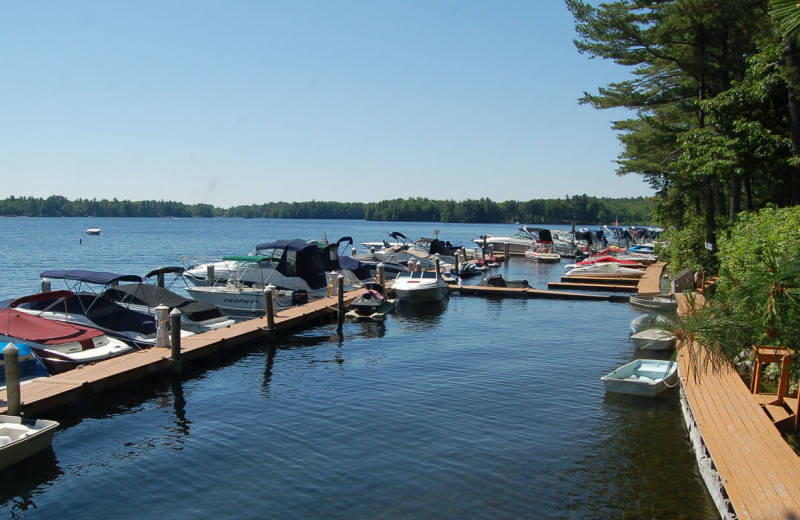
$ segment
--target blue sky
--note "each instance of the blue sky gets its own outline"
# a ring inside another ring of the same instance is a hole
[[[6,2],[0,22],[0,62],[2,66],[0,128],[2,151],[0,197],[64,195],[68,198],[153,199],[228,206],[276,201],[336,200],[346,202],[367,202],[402,197],[462,200],[485,197],[498,201],[561,197],[578,194],[615,197],[652,195],[651,189],[637,176],[617,177],[614,162],[621,148],[609,122],[624,115],[577,104],[581,93],[627,76],[624,68],[578,54],[573,44],[574,28],[571,16],[561,0],[490,1],[136,1]]]

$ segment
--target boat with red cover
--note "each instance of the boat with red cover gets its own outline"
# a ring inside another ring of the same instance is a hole
[[[24,312],[15,307],[26,302],[42,301],[72,297],[72,291],[52,291],[28,296],[12,301],[8,308],[0,310],[0,341],[9,342],[24,342],[39,356],[51,374],[62,372],[90,363],[122,354],[131,351],[133,347],[115,338],[108,337],[102,331],[74,323],[52,320]]]

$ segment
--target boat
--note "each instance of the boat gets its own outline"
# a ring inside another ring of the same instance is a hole
[[[643,314],[633,319],[629,326],[629,337],[641,331],[660,323],[665,324],[670,322],[662,315],[651,313],[649,314]]]
[[[29,303],[48,302],[72,298],[71,291],[55,291],[35,294],[12,301],[7,308],[0,310],[0,341],[26,344],[42,361],[50,374],[57,374],[83,365],[114,357],[132,351],[133,347],[116,338],[110,337],[99,330],[72,322],[51,320],[46,318],[20,311],[19,306]]]
[[[649,359],[637,359],[618,368],[600,379],[604,382],[606,392],[616,393],[640,396],[654,397],[676,385],[678,381],[677,362],[672,361]]]
[[[656,295],[635,295],[630,297],[630,304],[636,307],[653,311],[662,312],[673,312],[677,310],[678,303],[676,297],[672,294],[660,294]]]
[[[235,283],[262,289],[268,285],[272,285],[282,290],[305,291],[311,300],[328,295],[329,280],[323,265],[320,250],[317,245],[298,240],[282,240],[257,245],[254,254],[224,256],[221,262],[213,262],[194,266],[187,269],[183,274],[194,286],[225,285],[229,280]],[[203,300],[193,293],[195,299]]]
[[[43,362],[27,344],[19,342],[12,343],[18,348],[18,364],[20,381],[22,382],[34,379],[40,377],[49,377],[49,373]],[[0,389],[6,388],[5,359],[2,350],[10,343],[0,343]]]
[[[636,347],[641,350],[659,351],[675,349],[676,337],[669,332],[658,328],[647,328],[633,334],[629,337]]]
[[[0,469],[6,468],[31,456],[43,450],[51,447],[54,434],[60,423],[52,420],[23,418],[18,416],[0,415]]]
[[[570,264],[564,267],[569,269],[564,276],[608,276],[630,278],[639,278],[644,275],[644,270],[634,267],[627,267],[623,264],[617,263],[604,262],[602,263],[592,263],[585,265]]]
[[[264,315],[266,311],[266,287],[258,286],[250,286],[230,279],[222,283],[218,283],[211,286],[187,286],[186,290],[194,299],[211,304],[224,311],[229,315],[241,318],[250,318]],[[300,305],[308,302],[308,293],[304,290],[280,289],[273,286],[268,286],[273,288],[273,301],[276,308],[284,308],[296,305]]]
[[[91,227],[86,230],[86,235],[100,235],[101,231],[101,228],[97,227]]]
[[[169,308],[170,312],[174,309],[178,309],[181,313],[181,329],[197,333],[204,332],[233,325],[236,321],[227,315],[225,311],[210,303],[188,298],[169,289],[176,280],[181,279],[185,268],[178,266],[172,266],[156,269],[144,276],[142,282],[137,283],[116,285],[108,287],[104,294],[112,300],[128,308],[156,317],[156,307],[163,305]],[[164,287],[164,279],[166,274],[176,275],[169,287]],[[155,284],[144,282],[154,277],[159,281]],[[188,289],[188,285],[184,280],[184,286]]]
[[[506,243],[510,254],[524,254],[526,250],[535,244],[538,238],[533,228],[527,226],[523,226],[517,230],[517,232],[509,236],[498,236],[490,235],[480,236],[472,241],[481,247],[485,250],[490,248],[497,252],[504,252]]]
[[[140,347],[154,346],[156,342],[157,324],[152,315],[129,308],[119,304],[107,295],[106,291],[123,282],[142,283],[142,278],[137,275],[129,275],[107,272],[80,270],[51,270],[40,273],[43,286],[50,286],[53,280],[62,280],[73,295],[47,299],[47,293],[40,293],[40,298],[18,303],[19,310],[35,314],[48,319],[77,323],[103,331],[106,335],[117,338]],[[185,337],[194,334],[190,331],[182,330],[180,336]]]
[[[561,261],[561,256],[557,253],[546,247],[534,246],[525,251],[526,258],[540,263],[557,263]]]
[[[394,309],[394,300],[388,297],[380,284],[376,283],[366,283],[363,291],[349,304],[349,311],[344,315],[349,318],[359,320],[369,319],[378,320],[383,319]]]
[[[449,285],[436,271],[424,270],[420,268],[406,273],[399,273],[393,282],[392,289],[399,301],[406,301],[443,300],[448,294]]]

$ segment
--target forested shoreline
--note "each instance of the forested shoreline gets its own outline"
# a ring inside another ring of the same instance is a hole
[[[583,225],[609,224],[617,221],[633,225],[652,225],[651,213],[657,205],[653,199],[643,197],[627,198],[598,198],[585,195],[567,196],[563,199],[537,199],[526,201],[513,201],[495,202],[487,198],[460,201],[419,198],[396,199],[365,203],[322,201],[292,202],[275,202],[219,208],[209,204],[187,204],[171,201],[145,201],[81,199],[69,200],[61,196],[51,196],[45,199],[32,197],[10,197],[0,201],[0,216],[51,217],[164,217],[187,218],[266,218],[289,219],[350,219],[375,221],[443,222],[452,223],[572,223]]]

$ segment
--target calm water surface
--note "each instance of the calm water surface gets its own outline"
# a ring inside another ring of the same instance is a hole
[[[343,518],[410,518],[705,519],[718,517],[698,475],[682,421],[676,391],[654,400],[607,396],[598,378],[636,355],[627,337],[628,324],[638,313],[625,304],[539,300],[501,300],[453,295],[442,305],[421,308],[402,306],[383,323],[320,324],[279,338],[278,346],[256,343],[219,358],[190,366],[181,377],[158,376],[47,414],[62,423],[51,450],[0,474],[0,505],[10,518]],[[467,245],[477,233],[509,234],[516,226],[316,221],[137,219],[2,219],[0,225],[6,243],[0,299],[37,292],[41,270],[78,268],[140,274],[187,259],[249,252],[258,243],[274,239],[352,236],[356,241],[381,240],[392,230],[412,237],[431,236],[436,226],[445,240]],[[517,257],[497,271],[507,279],[528,279],[537,289],[558,278],[564,266],[540,266]],[[86,227],[101,226],[101,236],[84,236]]]

